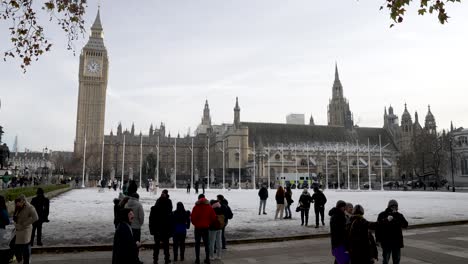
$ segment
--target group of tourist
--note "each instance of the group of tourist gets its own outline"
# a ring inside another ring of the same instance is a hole
[[[308,192],[308,188],[304,188],[300,196],[296,211],[301,213],[301,226],[308,226],[309,214],[311,203],[314,203],[314,210],[316,218],[316,223],[315,228],[319,228],[319,217],[323,226],[325,225],[324,216],[325,205],[327,201],[326,197],[318,187],[313,187],[314,194],[312,195]],[[276,205],[275,220],[280,219],[292,219],[291,206],[294,202],[292,198],[292,191],[290,185],[285,188],[278,186],[275,196]],[[258,214],[261,215],[263,210],[263,214],[266,215],[266,202],[268,198],[268,190],[266,185],[264,185],[259,189],[258,195],[260,199],[260,202]],[[283,211],[285,215],[283,218]]]
[[[31,246],[33,246],[36,232],[37,232],[37,245],[42,247],[42,223],[49,222],[48,218],[49,212],[49,199],[45,197],[43,189],[37,188],[36,197],[33,197],[30,204],[22,193],[19,197],[15,199],[15,209],[11,220],[9,216],[5,198],[0,195],[0,234],[2,237],[0,248],[0,263],[8,263],[15,257],[18,263],[30,264]],[[11,224],[14,224],[14,231],[10,235],[5,227]]]
[[[187,210],[182,202],[178,202],[174,211],[168,190],[163,190],[155,205],[151,207],[149,218],[149,230],[154,239],[153,262],[158,264],[159,252],[162,246],[165,263],[170,263],[169,240],[173,239],[173,261],[184,260],[185,256],[185,242],[190,224],[194,226],[196,264],[200,262],[200,253],[201,241],[203,241],[205,252],[205,264],[212,260],[221,258],[222,249],[226,249],[225,230],[226,226],[233,215],[227,201],[223,195],[217,195],[216,199],[208,200],[204,194],[200,194],[191,212]],[[138,254],[141,243],[141,227],[144,223],[145,215],[137,193],[136,182],[131,181],[128,188],[127,196],[114,200],[114,223],[116,228],[113,245],[112,264],[141,264]]]
[[[403,240],[402,229],[407,227],[408,223],[402,214],[398,212],[398,204],[396,200],[390,200],[386,209],[379,214],[376,222],[370,222],[364,218],[364,208],[358,204],[354,206],[350,203],[339,200],[334,208],[329,211],[332,253],[335,258],[337,264],[370,264],[377,263],[378,257],[377,243],[381,243],[383,264],[388,264],[391,256],[394,264],[400,264],[401,249],[403,246]],[[375,240],[371,230],[375,230]]]

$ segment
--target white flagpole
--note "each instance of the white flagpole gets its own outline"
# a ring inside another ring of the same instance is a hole
[[[338,189],[341,189],[340,184],[340,169],[339,171],[340,167],[339,157],[338,154],[339,156],[338,151],[338,147],[336,151],[337,159],[337,175]]]
[[[297,161],[297,145],[294,146],[295,162],[295,184],[297,190],[299,184],[298,180],[298,176]]]
[[[325,158],[326,172],[326,184],[325,189],[328,189],[328,153],[326,147],[325,149],[325,154],[326,158],[325,156],[326,160]]]
[[[222,143],[222,147],[223,163],[223,185],[222,189],[225,190],[225,140],[223,139]]]
[[[177,157],[176,153],[177,143],[177,138],[174,138],[175,142],[174,140],[174,147],[173,145],[174,151],[174,189],[177,189],[176,185],[177,177]]]
[[[86,135],[86,131],[85,134],[84,144],[83,157],[83,165],[82,182],[82,186],[80,187],[85,188],[85,183],[84,185],[85,179],[85,174],[86,158],[86,146],[87,142]]]
[[[255,182],[256,178],[256,161],[255,146],[255,142],[253,142],[253,156],[254,160],[253,165],[253,180],[252,185],[253,183],[253,189],[257,189],[255,187],[256,180]]]
[[[238,163],[239,169],[239,178],[238,189],[241,189],[241,141],[239,138],[239,165]]]
[[[157,150],[157,156],[156,173],[156,185],[159,186],[159,168],[160,158],[159,154],[160,150],[159,141],[160,141],[159,137],[160,135],[158,134],[156,150]]]
[[[267,149],[267,153],[268,161],[267,159],[268,167],[268,188],[269,190],[271,185],[270,182],[270,150],[268,145]]]
[[[350,172],[349,157],[349,144],[347,141],[347,170],[348,186],[348,190],[350,190]]]
[[[122,161],[122,176],[120,189],[121,188],[123,187],[124,175],[124,170],[125,166],[124,168],[125,156],[125,133],[123,136],[123,147],[122,156],[123,154]]]
[[[207,151],[207,189],[210,189],[210,139],[208,136],[207,145],[207,149],[206,147]]]
[[[101,183],[103,179],[103,173],[104,157],[104,138],[103,136],[102,148],[101,163]]]
[[[140,141],[140,175],[139,186],[140,190],[142,187],[141,182],[142,184],[142,140],[143,142],[142,138],[143,138],[141,134],[140,136],[141,140]]]
[[[191,188],[193,189],[194,180],[193,169],[193,164],[194,160],[193,151],[194,138],[192,136],[191,143],[191,149],[190,147],[191,155]]]
[[[383,185],[383,169],[382,152],[381,140],[381,136],[379,133],[379,144],[380,150],[379,148],[380,154],[380,158],[381,174],[381,188],[382,192],[384,190]]]
[[[281,148],[281,167],[280,182],[281,184],[281,178],[284,177],[284,146],[282,143]],[[283,181],[282,185],[286,184]]]
[[[309,180],[308,181],[308,185],[310,189],[311,183],[310,173],[310,169],[309,152],[309,146],[307,142],[306,146],[306,150],[307,166],[307,176]]]
[[[358,140],[356,140],[357,152],[356,150],[357,164],[357,177],[358,175],[357,181],[357,185],[358,183],[357,189],[360,190],[360,170],[359,166],[360,162],[359,157],[359,145]]]
[[[370,140],[368,137],[368,168],[369,184],[369,188],[367,189],[372,190],[371,183],[371,170],[370,155]]]

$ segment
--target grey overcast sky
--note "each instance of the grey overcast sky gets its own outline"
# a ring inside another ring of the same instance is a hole
[[[418,112],[422,125],[429,103],[439,129],[448,128],[452,119],[456,126],[468,126],[467,84],[468,38],[468,1],[448,6],[448,12],[451,17],[448,24],[440,26],[435,16],[417,16],[415,4],[410,10],[403,24],[391,28],[387,11],[378,11],[384,1],[366,0],[324,0],[320,1],[300,0],[164,0],[141,1],[107,0],[101,4],[101,16],[110,62],[105,128],[105,134],[115,131],[119,122],[129,129],[134,121],[136,130],[147,134],[150,125],[164,122],[171,135],[186,134],[189,127],[194,131],[201,119],[204,102],[208,98],[213,124],[232,123],[235,97],[239,97],[242,121],[284,123],[288,113],[305,113],[307,122],[312,113],[316,124],[325,125],[327,121],[327,106],[333,82],[335,61],[337,61],[345,95],[349,100],[355,121],[359,126],[382,127],[384,106],[392,105],[400,118],[406,102],[414,121],[414,111]],[[66,50],[65,35],[53,22],[43,21],[54,44],[53,50],[31,66],[26,74],[22,73],[16,61],[0,62],[0,98],[2,102],[0,113],[0,123],[6,131],[4,141],[12,147],[17,134],[20,149],[40,150],[45,147],[55,150],[73,150],[77,105],[79,53],[88,36],[76,42],[77,56]],[[0,50],[7,50],[9,46],[6,23],[0,21]],[[86,27],[90,28],[97,11],[97,1],[88,1]]]

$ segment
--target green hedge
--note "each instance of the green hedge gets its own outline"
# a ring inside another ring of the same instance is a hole
[[[62,185],[42,185],[31,187],[21,187],[5,189],[0,191],[0,195],[4,196],[7,202],[8,201],[14,201],[20,194],[24,194],[27,197],[31,197],[36,195],[37,188],[41,188],[45,191],[43,192],[46,193],[57,190],[65,188],[68,188],[69,186],[68,184],[64,184]]]

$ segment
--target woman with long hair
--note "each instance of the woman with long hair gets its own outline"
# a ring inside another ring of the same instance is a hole
[[[282,186],[279,186],[276,193],[275,198],[277,205],[277,207],[275,215],[275,221],[278,217],[278,214],[280,214],[280,219],[283,219],[283,215],[285,200],[285,192]]]

